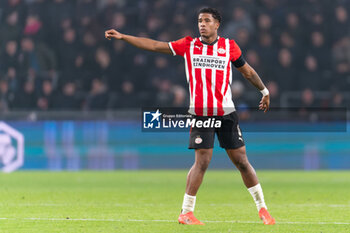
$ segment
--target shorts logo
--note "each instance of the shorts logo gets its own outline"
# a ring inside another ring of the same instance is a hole
[[[238,124],[237,125],[237,129],[239,138],[238,139],[243,142],[242,134],[240,128]]]
[[[203,140],[202,139],[200,136],[197,136],[195,140],[195,143],[198,144],[202,143]]]
[[[226,52],[227,51],[223,48],[219,48],[218,51],[219,54],[225,54]]]

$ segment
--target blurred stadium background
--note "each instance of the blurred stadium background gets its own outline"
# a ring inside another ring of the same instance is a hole
[[[187,149],[188,133],[141,133],[141,107],[186,107],[188,103],[188,92],[182,59],[139,50],[121,41],[109,41],[104,38],[104,30],[114,28],[124,33],[148,37],[164,41],[172,41],[187,35],[197,36],[196,11],[203,6],[215,6],[224,14],[220,32],[221,36],[234,38],[242,49],[246,59],[258,72],[270,91],[272,107],[283,108],[347,108],[350,104],[350,1],[346,0],[204,0],[178,1],[162,0],[150,1],[96,0],[1,0],[0,6],[0,115],[2,120],[25,135],[25,161],[22,169],[72,170],[91,169],[111,170],[116,169],[138,169],[189,168],[193,160],[193,151]],[[339,132],[316,131],[292,132],[294,125],[282,132],[254,132],[254,128],[262,114],[248,109],[257,107],[261,95],[239,73],[234,73],[232,88],[235,104],[240,110],[243,131],[250,160],[258,169],[350,169],[350,138],[349,123]],[[233,167],[217,144],[211,167],[220,169]],[[285,123],[277,122],[280,126],[294,120],[291,116]],[[321,126],[315,123],[315,129]]]

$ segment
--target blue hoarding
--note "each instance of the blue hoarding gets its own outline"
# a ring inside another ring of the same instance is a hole
[[[107,121],[102,121],[7,121],[6,123],[16,129],[24,135],[25,143],[25,155],[24,164],[21,169],[77,170],[86,169],[108,170],[115,169],[185,169],[191,166],[194,158],[194,151],[187,149],[189,136],[189,132],[168,132],[156,133],[142,132],[140,121]],[[253,132],[254,123],[242,123],[241,126],[246,144],[248,156],[253,165],[259,169],[350,169],[350,137],[349,128],[344,132],[262,132]],[[216,169],[233,168],[223,149],[216,142],[211,167]],[[274,127],[286,127],[286,124],[274,123]],[[294,123],[289,127],[295,127]],[[260,124],[255,126],[261,128]]]

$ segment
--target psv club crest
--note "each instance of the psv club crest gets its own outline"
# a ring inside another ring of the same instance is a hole
[[[226,50],[225,49],[221,47],[221,48],[218,49],[218,53],[221,54],[225,54],[226,52]]]

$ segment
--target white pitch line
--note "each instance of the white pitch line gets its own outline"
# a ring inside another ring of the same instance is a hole
[[[291,222],[287,221],[285,222],[281,222],[277,221],[276,224],[298,224],[313,225],[311,224],[318,225],[350,225],[350,222]],[[233,221],[219,221],[203,220],[203,222],[214,223],[238,223],[255,224],[260,224],[263,222],[259,221],[239,221],[241,220]]]
[[[268,206],[279,206],[296,207],[332,207],[336,208],[341,207],[350,207],[350,204],[329,204],[319,203],[301,204],[293,203],[290,203],[286,204],[271,204]],[[212,206],[237,206],[242,205],[247,206],[247,204],[233,203],[224,203],[216,204],[212,203],[214,204],[208,204],[207,205]],[[207,204],[201,204],[201,205],[205,205]]]
[[[106,222],[166,222],[173,223],[177,222],[176,220],[172,220],[150,219],[98,219],[75,219],[67,218],[69,219],[63,218],[6,218],[0,217],[0,220],[11,220],[15,221],[20,220],[46,221],[85,221]],[[277,225],[284,224],[290,224],[315,225],[350,225],[350,222],[294,222],[288,221],[282,222],[284,221],[280,222],[276,222]],[[260,221],[242,221],[238,220],[230,221],[226,220],[226,221],[204,220],[202,221],[205,223],[233,223],[254,224],[262,224],[262,222]]]
[[[99,204],[95,204],[97,203],[89,204],[77,203],[76,205],[82,206],[92,206],[96,207],[100,206],[121,207],[133,207],[148,206],[152,207],[163,206],[174,206],[178,204],[155,204],[151,203],[141,204],[121,203]],[[307,204],[302,204],[290,203],[288,204],[270,204],[270,206],[274,206],[299,207],[321,207],[342,208],[349,208],[350,204],[325,204],[321,203]],[[43,206],[62,207],[75,205],[75,204],[76,203],[68,203],[70,204],[62,203],[28,203],[12,204],[8,204],[0,203],[0,206]],[[210,204],[201,203],[202,207],[207,205],[212,206],[247,206],[247,204],[234,203],[230,203]]]

